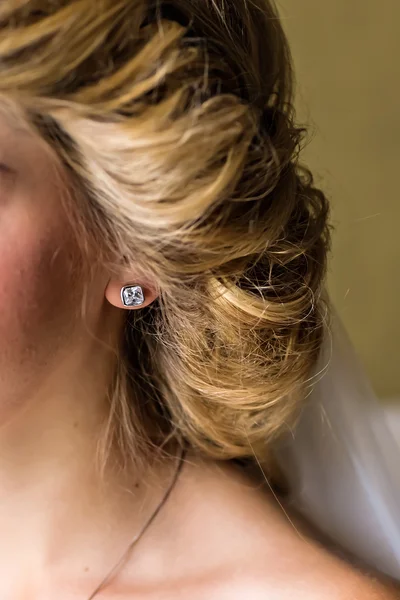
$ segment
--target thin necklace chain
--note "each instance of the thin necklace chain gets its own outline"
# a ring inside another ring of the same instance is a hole
[[[110,580],[118,569],[119,569],[132,548],[141,538],[166,502],[172,491],[177,481],[180,472],[181,472],[186,451],[183,447],[178,465],[176,469],[173,477],[162,499],[148,520],[130,543],[128,547],[116,564],[112,568],[110,571],[87,599],[88,600],[92,600]]]

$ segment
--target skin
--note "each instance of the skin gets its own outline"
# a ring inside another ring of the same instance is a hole
[[[170,465],[160,476],[149,493],[150,485],[133,486],[137,482],[120,480],[112,473],[108,473],[109,489],[104,490],[94,473],[93,458],[101,421],[104,415],[105,390],[111,375],[110,353],[89,334],[78,316],[79,291],[74,288],[71,269],[77,253],[59,197],[58,180],[48,153],[40,141],[20,130],[13,129],[2,114],[0,121],[0,358],[0,563],[0,598],[19,598],[21,584],[37,591],[38,598],[54,597],[60,579],[75,577],[88,595],[118,558],[152,506],[156,504],[171,472]],[[120,282],[110,279],[106,272],[98,272],[90,285],[88,325],[98,338],[114,347],[122,325],[123,310],[112,305]],[[145,289],[148,304],[155,298],[148,285]],[[26,575],[21,582],[20,572]]]
[[[59,196],[58,180],[45,145],[27,133],[12,127],[4,115],[0,115],[0,358],[0,598],[6,600],[86,600],[114,564],[158,504],[177,464],[171,460],[144,481],[109,470],[106,485],[102,486],[92,465],[95,448],[105,410],[104,392],[111,376],[110,352],[87,333],[77,311],[79,295],[71,270],[77,251]],[[97,596],[109,600],[246,599],[359,598],[365,600],[393,598],[390,585],[377,583],[332,555],[293,526],[270,493],[234,467],[221,463],[203,460],[191,452],[169,500],[111,585]],[[91,282],[88,321],[97,337],[112,347],[117,344],[125,316],[119,294],[122,284],[138,280],[133,272],[112,279],[106,271],[99,271]],[[151,282],[138,281],[145,289],[146,305],[157,297]]]

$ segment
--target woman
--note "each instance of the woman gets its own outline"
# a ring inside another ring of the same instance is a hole
[[[292,107],[290,53],[274,7],[265,0],[176,0],[166,3],[143,0],[3,0],[0,6],[0,82],[1,202],[0,236],[1,376],[0,482],[1,488],[0,595],[1,599],[196,599],[333,598],[391,599],[398,595],[392,582],[355,567],[326,548],[278,495],[279,471],[273,454],[276,442],[306,404],[328,317],[329,303],[323,292],[330,238],[327,200],[297,158],[304,130],[295,125]],[[252,465],[264,468],[265,484],[252,477]]]

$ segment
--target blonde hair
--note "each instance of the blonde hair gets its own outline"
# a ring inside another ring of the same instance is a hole
[[[294,422],[311,387],[313,369],[320,350],[327,313],[323,287],[330,242],[329,209],[325,194],[314,185],[312,173],[297,160],[306,129],[296,125],[292,99],[292,64],[288,45],[274,5],[270,0],[174,0],[167,2],[140,0],[3,0],[0,7],[0,94],[36,132],[40,133],[61,161],[71,190],[68,207],[88,274],[96,261],[116,273],[122,265],[158,282],[160,297],[146,309],[127,312],[126,326],[109,395],[109,416],[102,441],[103,459],[113,447],[127,460],[138,459],[173,438],[215,458],[234,459],[256,455],[266,457],[285,426]]]

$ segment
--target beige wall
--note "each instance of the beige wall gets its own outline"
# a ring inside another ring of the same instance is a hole
[[[331,198],[334,224],[336,228],[329,280],[330,292],[372,380],[373,385],[381,397],[400,396],[400,147],[400,0],[278,0],[278,6],[291,44],[298,82],[298,116],[312,124],[313,138],[303,156]]]

